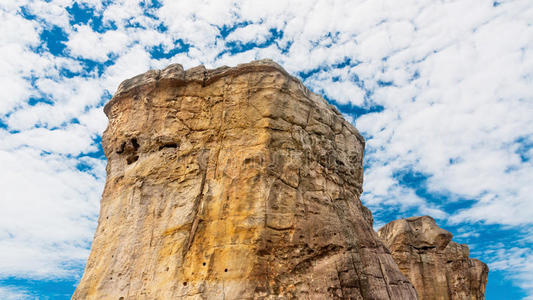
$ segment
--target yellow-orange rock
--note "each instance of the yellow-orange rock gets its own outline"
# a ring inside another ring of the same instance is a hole
[[[206,70],[203,65],[186,71],[179,65],[172,65],[163,70],[150,71],[122,83],[112,100],[104,107],[110,123],[103,136],[103,147],[108,159],[106,184],[102,199],[98,226],[84,275],[72,299],[416,299],[416,293],[372,228],[372,215],[358,200],[362,189],[364,140],[355,128],[343,119],[340,113],[323,99],[312,93],[274,62],[263,60],[237,66]]]
[[[397,220],[389,223],[378,231],[379,235],[390,249],[395,260],[402,271],[414,285],[420,298],[424,300],[483,300],[488,276],[488,268],[486,264],[476,259],[470,258],[468,246],[451,241],[452,233],[438,227],[434,219],[428,216],[424,216]]]

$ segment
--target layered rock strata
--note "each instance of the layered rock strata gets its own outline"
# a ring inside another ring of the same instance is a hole
[[[397,220],[387,224],[377,232],[388,247],[401,270],[410,280],[414,285],[420,298],[424,300],[440,299],[444,300],[459,299],[464,300],[468,299],[475,300],[484,299],[485,290],[488,277],[488,268],[486,264],[476,259],[469,258],[469,246],[451,241],[452,233],[438,227],[434,219],[428,216],[424,216]]]
[[[265,60],[207,71],[202,65],[185,71],[181,65],[172,65],[163,70],[150,71],[123,82],[105,109],[110,122],[103,136],[103,147],[108,160],[106,181],[96,233],[84,275],[72,299],[416,299],[416,293],[372,228],[372,215],[358,200],[362,190],[364,139],[352,125],[345,121],[338,111],[273,62]]]

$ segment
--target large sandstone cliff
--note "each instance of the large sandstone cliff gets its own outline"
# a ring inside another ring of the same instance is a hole
[[[424,216],[397,220],[387,224],[378,231],[379,235],[390,249],[395,260],[402,271],[414,285],[420,298],[424,300],[483,300],[488,276],[488,269],[487,265],[476,259],[469,258],[469,251],[468,246],[451,241],[452,235],[451,233],[438,227],[432,217]]]
[[[122,83],[112,100],[104,107],[110,123],[103,136],[104,151],[108,159],[107,177],[96,234],[84,275],[72,299],[417,299],[416,293],[372,228],[372,215],[358,200],[362,190],[364,140],[355,128],[343,119],[340,113],[323,99],[307,90],[300,82],[271,61],[257,61],[232,68],[206,69],[202,66],[185,71],[180,65],[172,65],[163,70],[150,71]]]

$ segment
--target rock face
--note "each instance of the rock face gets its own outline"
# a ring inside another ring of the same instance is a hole
[[[468,246],[451,241],[452,235],[451,233],[438,227],[434,219],[428,216],[423,216],[397,220],[387,224],[378,231],[380,237],[391,251],[394,258],[401,270],[410,280],[414,285],[421,299],[484,299],[485,289],[488,277],[488,268],[486,264],[476,259],[469,258],[469,251]]]
[[[181,65],[172,65],[163,70],[151,71],[123,82],[105,110],[110,122],[103,136],[103,148],[108,159],[107,177],[96,234],[84,275],[72,299],[417,299],[416,291],[394,262],[392,257],[372,228],[372,215],[358,200],[362,189],[364,140],[355,128],[343,119],[340,113],[323,99],[312,93],[275,63],[267,60],[207,71],[203,66],[184,71]]]

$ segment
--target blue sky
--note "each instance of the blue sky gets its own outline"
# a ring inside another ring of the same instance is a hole
[[[367,139],[363,203],[373,211],[377,228],[397,218],[428,214],[434,217],[439,225],[455,234],[453,240],[470,245],[471,255],[489,264],[490,270],[486,299],[533,299],[533,24],[533,4],[530,0],[506,1],[459,0],[453,1],[319,1],[125,1],[9,0],[0,2],[0,86],[3,93],[0,109],[0,299],[69,299],[83,271],[97,221],[99,202],[105,179],[105,160],[100,143],[107,121],[102,109],[122,80],[154,68],[162,68],[171,63],[181,63],[186,69],[203,63],[209,68],[271,58],[338,107]]]

